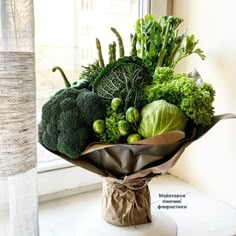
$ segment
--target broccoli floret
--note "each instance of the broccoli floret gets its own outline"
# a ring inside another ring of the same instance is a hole
[[[84,121],[87,126],[91,126],[95,120],[102,118],[100,117],[105,117],[104,114],[106,113],[106,109],[102,100],[100,96],[93,92],[86,90],[82,90],[82,92],[78,95],[76,100],[78,108],[79,107],[82,114],[86,114],[85,120]]]
[[[72,158],[77,158],[88,144],[87,142],[89,137],[89,130],[91,129],[84,127],[74,130],[73,128],[66,129],[68,130],[63,130],[60,134],[58,138],[58,151]]]
[[[75,107],[71,109],[66,111],[62,111],[58,123],[59,130],[62,131],[67,130],[69,128],[73,128],[75,130],[79,128],[81,124],[84,124],[84,118],[80,113],[80,112],[76,106],[75,104]]]
[[[57,151],[62,153],[66,155],[71,158],[75,158],[79,157],[81,153],[84,149],[88,143],[89,137],[89,133],[92,128],[93,121],[97,119],[101,119],[105,117],[105,106],[101,97],[94,93],[86,89],[79,90],[72,88],[68,88],[63,91],[51,97],[49,101],[45,103],[42,109],[42,129],[43,127],[42,142],[45,147],[52,151]]]

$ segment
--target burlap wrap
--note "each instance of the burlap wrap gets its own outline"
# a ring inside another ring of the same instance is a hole
[[[102,210],[103,218],[109,223],[118,226],[126,226],[143,224],[151,222],[151,201],[150,192],[148,187],[148,183],[151,178],[144,178],[132,179],[127,181],[123,180],[118,180],[115,178],[104,178],[103,185],[103,189]]]

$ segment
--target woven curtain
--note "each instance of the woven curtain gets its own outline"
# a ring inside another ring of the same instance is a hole
[[[37,176],[36,167],[36,103],[35,68],[34,41],[34,29],[33,0],[0,0],[0,235],[5,236],[9,235],[16,236],[30,236],[39,235],[38,224]]]

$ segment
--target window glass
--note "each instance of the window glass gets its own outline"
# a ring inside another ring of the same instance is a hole
[[[96,53],[95,38],[99,38],[101,42],[105,63],[108,59],[108,45],[116,39],[109,27],[115,27],[120,33],[123,39],[127,56],[129,52],[130,41],[130,34],[134,29],[134,23],[138,16],[138,0],[85,0],[35,0],[35,29],[36,37],[35,41],[36,53],[36,67],[37,89],[37,111],[38,123],[40,120],[42,105],[48,100],[51,95],[64,86],[62,78],[58,71],[53,74],[52,69],[55,66],[60,66],[65,72],[68,78],[71,82],[77,80],[83,65],[85,66],[89,63],[93,63],[97,57]],[[56,156],[51,154],[41,147],[38,150],[39,163],[57,159]]]

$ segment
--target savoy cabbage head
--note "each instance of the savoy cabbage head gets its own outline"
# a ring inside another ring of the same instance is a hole
[[[152,80],[151,75],[145,66],[140,58],[136,57],[128,56],[130,57],[123,57],[114,62],[107,65],[100,73],[96,79],[94,83],[93,88],[94,92],[96,93],[109,103],[112,99],[117,97],[121,98],[124,104],[124,110],[132,106],[133,107],[140,108],[146,104],[146,97],[144,91],[145,86],[150,84]]]

